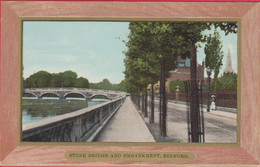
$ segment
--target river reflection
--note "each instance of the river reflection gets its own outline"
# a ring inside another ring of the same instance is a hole
[[[22,123],[24,124],[38,121],[39,120],[45,119],[59,115],[75,111],[86,107],[96,105],[110,100],[104,99],[92,99],[91,101],[87,101],[83,98],[72,98],[62,99],[50,97],[44,97],[43,99],[31,98],[23,98],[22,101],[23,110],[22,113]]]

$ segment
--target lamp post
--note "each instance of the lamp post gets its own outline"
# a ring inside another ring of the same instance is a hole
[[[206,72],[207,70],[208,80],[208,101],[207,108],[207,112],[210,112],[210,79],[211,71],[210,67],[207,67]]]

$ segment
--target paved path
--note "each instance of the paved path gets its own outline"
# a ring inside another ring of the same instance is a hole
[[[236,143],[236,138],[237,114],[235,113],[226,112],[215,110],[217,111],[206,112],[206,109],[203,109],[204,113],[205,131],[205,142],[210,143]],[[163,138],[160,137],[159,127],[158,123],[159,123],[158,101],[156,101],[155,114],[155,124],[148,124],[148,125],[157,141],[183,142],[188,142],[187,127],[187,119],[186,110],[187,106],[182,104],[168,103],[167,112],[167,136],[169,137]],[[148,118],[144,118],[146,123],[149,122]],[[149,109],[148,115],[150,115],[150,111]]]
[[[125,101],[118,111],[117,112],[109,122],[108,124],[103,130],[100,135],[96,140],[96,142],[155,142],[155,141],[144,121],[136,109],[131,100],[128,96]]]

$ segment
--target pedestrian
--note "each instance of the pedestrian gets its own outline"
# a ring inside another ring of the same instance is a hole
[[[216,100],[215,95],[212,95],[211,98],[211,102],[210,109],[212,110],[216,110]]]

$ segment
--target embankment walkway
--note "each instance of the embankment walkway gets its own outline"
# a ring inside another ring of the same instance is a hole
[[[144,121],[136,109],[130,98],[131,97],[127,97],[125,101],[117,112],[102,131],[99,136],[95,141],[96,142],[155,142],[155,141],[152,135],[146,125]]]

